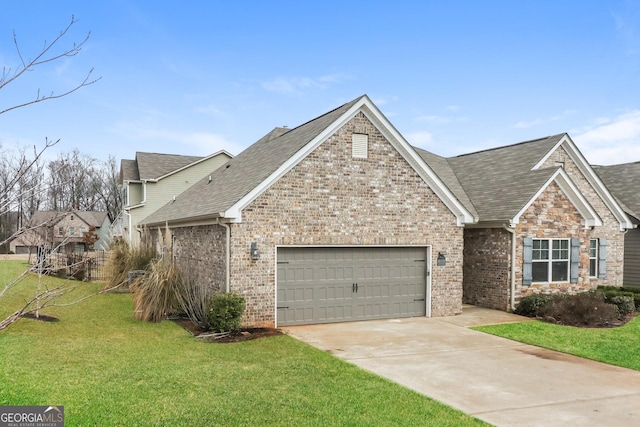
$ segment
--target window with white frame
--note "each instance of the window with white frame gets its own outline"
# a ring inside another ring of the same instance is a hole
[[[73,227],[69,227],[69,234],[73,236],[75,233],[75,227],[71,226]]]
[[[63,236],[64,234],[64,227],[58,227],[58,236]]]
[[[532,278],[533,282],[568,282],[570,269],[570,250],[569,239],[533,239],[532,244]]]
[[[589,260],[589,277],[598,277],[599,252],[599,239],[590,239]]]

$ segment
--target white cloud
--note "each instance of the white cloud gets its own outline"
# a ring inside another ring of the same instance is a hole
[[[213,117],[222,117],[226,116],[223,111],[214,105],[209,104],[211,105],[204,105],[196,107],[194,110],[197,113],[202,114]]]
[[[463,122],[467,121],[468,117],[464,116],[460,116],[438,115],[424,115],[416,117],[416,120],[420,122],[425,122],[437,124],[443,124]]]
[[[307,77],[279,77],[270,81],[261,83],[264,90],[289,95],[299,95],[307,90],[315,88],[320,89],[325,89],[331,84],[339,83],[349,78],[343,74],[335,73],[321,76],[315,78]]]
[[[633,110],[611,119],[597,118],[594,125],[577,132],[572,138],[590,163],[605,165],[640,161],[640,110]]]
[[[433,139],[433,135],[429,132],[425,131],[419,131],[421,132],[416,132],[405,135],[407,140],[411,145],[425,149],[429,149],[434,143]]]
[[[148,122],[143,125],[138,123],[126,122],[121,122],[111,129],[113,132],[127,139],[136,141],[136,144],[149,145],[142,143],[143,140],[152,141],[154,147],[171,147],[170,149],[166,148],[162,148],[162,152],[172,153],[202,155],[208,155],[224,149],[234,155],[239,153],[244,148],[238,144],[228,140],[223,136],[218,134],[205,132],[194,132],[164,129],[154,126],[149,126]],[[195,152],[186,153],[184,146],[188,146],[196,149]],[[146,148],[139,151],[152,151]]]
[[[423,114],[418,116],[415,120],[419,122],[426,122],[434,124],[443,124],[464,122],[468,121],[468,117],[454,114],[462,109],[462,107],[457,105],[449,105],[444,108],[445,114]]]
[[[552,117],[542,118],[537,118],[533,120],[527,121],[521,121],[517,122],[514,126],[516,128],[528,128],[557,121],[562,120],[571,115],[575,114],[576,110],[567,110],[562,112],[562,113]]]

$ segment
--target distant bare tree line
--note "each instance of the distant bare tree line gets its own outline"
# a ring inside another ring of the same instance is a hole
[[[0,145],[0,253],[3,246],[16,231],[25,226],[33,214],[39,210],[69,211],[73,209],[107,211],[113,221],[121,208],[118,186],[118,168],[116,159],[112,157],[101,162],[76,150],[66,153],[60,153],[55,160],[46,160],[45,156],[59,141],[46,138],[42,147],[24,147],[9,149]],[[49,42],[45,41],[41,49],[28,55],[22,51],[15,30],[13,36],[17,65],[13,67],[3,67],[0,76],[0,91],[27,74],[78,54],[90,38],[90,32],[78,43],[74,42],[65,46],[66,37],[77,21],[72,15],[70,22]],[[34,104],[67,96],[80,89],[91,85],[101,78],[92,78],[93,69],[90,69],[82,81],[59,92],[35,87],[33,96],[25,95],[24,100],[12,105],[0,105],[0,117],[13,110]]]
[[[46,161],[43,157],[44,150],[56,144],[48,142],[38,153],[35,148],[30,151],[23,147],[13,150],[0,148],[0,244],[16,231],[25,226],[36,211],[48,210],[65,212],[70,210],[93,211],[107,211],[112,222],[117,216],[122,208],[118,182],[119,176],[118,162],[112,155],[105,161],[100,161],[76,149],[70,152],[59,153],[55,159]]]

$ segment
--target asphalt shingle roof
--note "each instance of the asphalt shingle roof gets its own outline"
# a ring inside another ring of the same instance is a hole
[[[439,176],[461,203],[481,221],[506,221],[512,219],[550,178],[558,168],[532,169],[566,134],[559,134],[535,140],[522,142],[517,144],[446,158],[441,157],[420,149],[415,149],[426,162]]]
[[[138,169],[140,179],[157,179],[172,172],[182,168],[202,159],[204,157],[154,153],[138,152],[136,154],[136,158]]]
[[[478,220],[478,214],[470,198],[460,183],[447,158],[442,157],[428,151],[415,147],[414,148],[416,151],[425,162],[436,174],[449,189],[463,206]]]
[[[211,183],[208,176],[177,196],[176,200],[167,204],[143,220],[140,224],[155,224],[167,221],[182,220],[217,216],[230,208],[266,179],[297,152],[333,123],[363,97],[360,97],[293,129],[281,128],[275,129],[222,166],[211,173]]]
[[[623,164],[608,166],[593,166],[595,170],[609,190],[622,206],[626,213],[640,221],[640,162]]]
[[[135,160],[125,159],[121,159],[121,182],[128,181],[136,181],[140,180],[137,163]]]

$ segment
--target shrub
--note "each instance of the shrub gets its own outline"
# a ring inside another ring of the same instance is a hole
[[[606,302],[602,293],[594,291],[590,291],[572,295],[560,294],[554,296],[538,310],[538,314],[543,320],[565,325],[598,327],[607,326],[611,326],[618,322],[618,310],[616,306]]]
[[[615,295],[607,299],[607,302],[615,305],[618,309],[620,316],[621,317],[625,316],[634,312],[636,308],[634,301],[633,295]]]
[[[238,331],[240,328],[242,317],[245,307],[245,300],[242,296],[232,293],[218,293],[211,298],[210,302],[209,317],[209,321],[214,332],[225,332]]]
[[[151,264],[148,273],[135,279],[130,286],[133,294],[134,310],[134,317],[139,320],[157,322],[165,319],[168,312],[173,308],[177,306],[176,301],[176,291],[180,278],[180,271],[172,261],[164,258]]]
[[[538,317],[538,310],[543,306],[551,299],[551,295],[536,294],[532,294],[526,296],[521,299],[517,307],[514,312],[516,314],[528,317]]]
[[[608,301],[611,298],[615,296],[630,296],[634,302],[635,310],[640,310],[640,288],[637,288],[625,286],[621,287],[607,286],[599,286],[597,289],[605,295],[605,299],[609,302],[613,304],[613,301]]]

